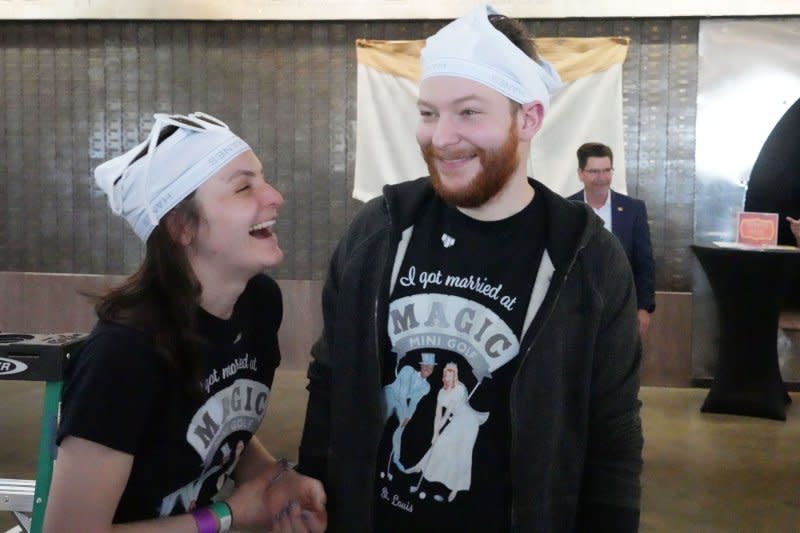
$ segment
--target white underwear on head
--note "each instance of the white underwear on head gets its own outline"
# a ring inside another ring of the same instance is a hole
[[[490,5],[482,5],[460,18],[453,21],[429,38],[421,52],[422,80],[436,76],[450,76],[466,78],[487,86],[521,104],[540,101],[546,110],[550,102],[550,96],[562,87],[561,80],[551,65],[541,58],[541,65],[529,57],[491,24],[487,16],[500,13]]]
[[[96,168],[94,173],[96,183],[107,194],[112,211],[116,214],[123,216],[142,241],[146,241],[163,216],[238,155],[250,149],[247,143],[233,133],[222,121],[201,113],[194,113],[187,116],[155,114],[155,123],[147,139],[124,154],[105,162]],[[175,125],[179,128],[160,143],[156,142],[162,129]],[[146,150],[146,155],[139,157]]]

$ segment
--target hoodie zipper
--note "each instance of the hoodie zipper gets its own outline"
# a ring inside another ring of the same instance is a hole
[[[512,379],[509,401],[509,411],[511,419],[511,446],[509,450],[509,458],[513,461],[514,451],[516,447],[517,437],[516,411],[514,407],[515,403],[512,398],[515,396],[516,385],[523,366],[529,356],[545,325],[549,320],[560,298],[564,283],[571,272],[577,260],[578,256],[588,243],[584,242],[580,246],[575,253],[564,274],[560,280],[560,285],[553,301],[547,310],[547,314],[541,322],[538,330],[528,346],[518,366],[513,381]],[[516,523],[517,519],[516,514],[516,499],[513,489],[513,481],[512,479],[511,504],[511,525],[512,531]]]
[[[387,274],[386,270],[389,259],[388,254],[391,248],[391,244],[386,244],[387,248],[383,263],[381,266],[382,274],[380,278],[380,283],[375,298],[373,309],[373,327],[375,355],[378,369],[377,376],[376,375],[379,385],[382,379],[382,359],[381,340],[379,318],[380,317],[379,308],[381,301],[381,297]],[[386,211],[389,237],[391,238],[392,218],[388,203],[384,196],[384,204]],[[368,509],[368,523],[371,531],[374,524],[374,506],[371,502]],[[375,490],[374,475],[370,483],[370,489],[369,493],[370,497],[374,496]],[[373,470],[378,466],[373,465]]]

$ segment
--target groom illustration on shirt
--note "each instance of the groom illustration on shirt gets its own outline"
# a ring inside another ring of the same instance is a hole
[[[398,420],[398,425],[392,436],[392,449],[387,464],[387,477],[391,480],[393,476],[390,471],[392,461],[401,472],[407,471],[400,461],[402,433],[415,411],[420,400],[430,392],[430,385],[427,380],[433,372],[433,368],[436,364],[435,359],[435,354],[422,352],[419,372],[413,366],[407,365],[402,367],[395,380],[384,388],[387,405],[387,420],[394,412]]]

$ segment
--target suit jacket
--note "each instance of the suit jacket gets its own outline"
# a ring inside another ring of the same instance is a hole
[[[611,190],[612,233],[620,240],[627,255],[633,272],[637,295],[637,308],[653,312],[655,308],[655,266],[652,251],[646,206],[642,200],[636,199]],[[569,197],[570,200],[584,202],[584,192],[581,190]]]

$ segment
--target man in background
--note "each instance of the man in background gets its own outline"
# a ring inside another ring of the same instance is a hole
[[[613,153],[609,146],[595,142],[582,144],[577,150],[578,166],[578,176],[585,188],[568,198],[587,203],[603,220],[606,229],[612,232],[622,244],[631,266],[635,282],[637,298],[637,313],[640,334],[643,338],[649,329],[650,317],[655,309],[655,263],[653,257],[646,207],[643,201],[616,192],[610,189],[613,177]]]

